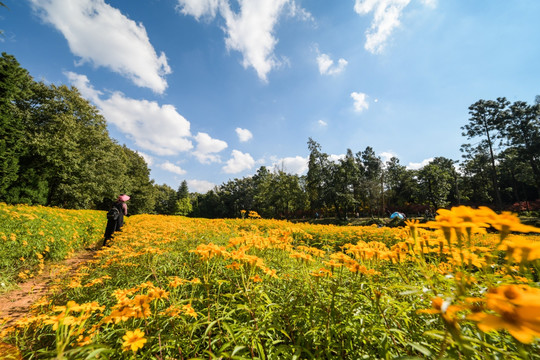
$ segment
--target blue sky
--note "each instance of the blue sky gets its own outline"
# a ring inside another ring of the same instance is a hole
[[[309,136],[321,144],[323,151],[339,158],[349,147],[354,153],[371,146],[384,161],[395,155],[403,165],[416,169],[437,155],[460,161],[460,145],[467,141],[459,128],[468,122],[468,106],[480,99],[494,99],[503,95],[511,101],[522,100],[531,103],[540,92],[540,0],[226,0],[2,0],[10,9],[0,8],[0,27],[4,32],[0,49],[15,56],[37,81],[76,86],[105,116],[111,136],[145,157],[155,182],[177,188],[182,180],[187,180],[190,190],[203,192],[228,180],[253,175],[260,166],[283,169],[289,173],[306,173]]]

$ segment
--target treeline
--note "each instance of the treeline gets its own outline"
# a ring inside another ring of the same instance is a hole
[[[106,209],[119,193],[131,194],[130,213],[172,214],[214,218],[239,217],[242,210],[254,210],[264,217],[283,218],[323,216],[347,217],[373,215],[385,216],[394,211],[416,214],[431,213],[438,208],[461,204],[490,206],[495,209],[532,210],[534,205],[529,202],[540,198],[540,96],[533,105],[520,101],[511,103],[504,98],[478,101],[469,107],[469,120],[462,128],[464,137],[471,143],[462,144],[463,159],[459,161],[438,156],[419,170],[408,169],[395,157],[384,163],[370,146],[355,153],[348,148],[344,157],[334,162],[314,139],[308,139],[309,161],[307,175],[299,176],[262,167],[252,176],[231,180],[204,194],[190,193],[185,180],[176,190],[167,185],[157,185],[151,180],[148,166],[140,155],[110,138],[105,120],[96,107],[83,98],[76,88],[36,82],[13,56],[3,53],[0,62],[0,202],[33,204],[82,209]]]
[[[154,212],[154,185],[149,176],[150,172],[144,160],[140,155],[110,138],[106,126],[106,121],[96,108],[81,96],[77,89],[34,81],[27,70],[23,69],[13,56],[3,53],[0,62],[0,201],[10,203],[23,203],[79,209],[106,209],[120,193],[131,194],[130,213]]]
[[[348,148],[345,157],[334,162],[315,140],[309,138],[308,147],[310,152],[308,173],[304,176],[291,175],[282,171],[270,172],[262,166],[254,176],[232,180],[203,195],[192,194],[193,210],[192,215],[202,217],[239,217],[241,209],[257,211],[263,217],[286,218],[312,217],[320,215],[344,218],[352,216],[385,216],[397,210],[409,214],[432,214],[436,209],[455,205],[488,206],[498,210],[524,211],[540,209],[540,181],[540,96],[537,96],[534,104],[518,101],[511,103],[503,97],[493,100],[480,100],[470,106],[468,122],[462,127],[464,137],[474,143],[464,143],[461,148],[463,154],[461,162],[438,156],[418,170],[407,169],[395,156],[385,163],[368,145],[365,150],[354,153]]]

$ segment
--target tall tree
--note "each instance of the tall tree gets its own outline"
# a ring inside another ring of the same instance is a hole
[[[155,200],[154,211],[156,214],[173,215],[176,204],[176,191],[172,188],[166,184],[160,185],[155,184],[154,187]]]
[[[327,154],[322,152],[320,144],[319,144],[310,137],[308,140],[308,150],[310,151],[308,163],[307,182],[307,189],[311,210],[314,211],[319,210],[325,207],[326,194],[328,187],[331,173],[329,160]]]
[[[501,194],[504,201],[513,203],[523,201],[538,199],[538,189],[535,181],[535,177],[528,161],[519,154],[517,148],[509,147],[499,154],[498,159],[498,166],[501,176]]]
[[[3,52],[0,58],[0,201],[8,201],[7,189],[18,180],[19,160],[26,148],[25,141],[27,138],[24,131],[24,122],[27,115],[22,109],[26,107],[21,105],[29,100],[31,93],[31,89],[34,82],[26,70],[22,68],[14,57]]]
[[[487,149],[480,145],[474,147],[468,144],[464,144],[461,148],[463,160],[460,165],[460,170],[462,174],[463,181],[463,185],[461,189],[461,196],[464,201],[477,205],[481,204],[485,205],[493,203],[494,196],[494,192],[492,188],[493,184],[491,180],[491,168],[490,155]]]
[[[150,179],[150,171],[146,162],[142,156],[136,152],[128,148],[125,145],[121,147],[127,160],[126,165],[127,169],[123,177],[125,182],[120,184],[123,188],[119,193],[127,193],[131,195],[130,206],[130,214],[150,213],[154,208],[155,204],[154,187],[153,180]]]
[[[183,180],[180,185],[177,191],[177,199],[188,198],[189,196],[189,190],[188,185],[186,180]]]
[[[454,180],[453,167],[451,170],[448,165],[452,165],[453,161],[442,157],[437,157],[417,172],[420,193],[417,195],[420,200],[436,209],[446,207],[450,202],[448,199],[453,187]]]
[[[410,203],[417,192],[417,183],[414,179],[416,173],[412,170],[408,170],[405,166],[401,165],[397,157],[393,157],[386,162],[385,181],[385,190],[388,207],[393,207],[397,209],[404,210],[408,203]]]
[[[539,197],[540,197],[540,104],[529,105],[522,101],[517,101],[512,104],[503,119],[499,126],[500,131],[505,141],[506,145],[515,149],[519,157],[528,162],[529,165],[533,172]]]
[[[363,203],[364,210],[369,212],[370,215],[377,213],[381,214],[384,209],[383,198],[384,183],[383,182],[383,164],[381,160],[370,146],[367,146],[363,152],[358,152],[356,155],[356,160],[360,174],[360,202]]]
[[[335,171],[333,175],[333,189],[335,193],[335,200],[334,204],[338,217],[347,218],[347,213],[356,211],[357,201],[355,195],[359,190],[359,181],[360,171],[352,151],[347,148],[346,156],[338,162],[335,167]]]
[[[176,199],[175,214],[185,216],[189,215],[193,209],[191,202],[187,181],[183,180],[176,193]]]
[[[288,218],[292,216],[297,212],[306,208],[307,204],[307,195],[302,187],[298,176],[279,170],[268,177],[266,182],[257,188],[258,195],[266,199],[265,215],[277,218]]]
[[[496,144],[495,142],[499,137],[498,131],[505,115],[505,110],[509,103],[504,97],[499,97],[496,101],[490,100],[480,100],[473,104],[469,108],[469,123],[460,128],[465,131],[461,134],[469,140],[478,137],[484,138],[481,142],[482,146],[487,148],[489,152],[491,164],[491,179],[498,208],[502,210],[502,204],[497,179],[494,148]]]
[[[22,171],[30,173],[35,170],[39,181],[47,181],[47,205],[76,208],[93,208],[111,192],[106,185],[117,181],[125,168],[125,157],[118,154],[122,151],[115,151],[117,145],[109,138],[105,120],[94,106],[80,96],[79,92],[74,88],[36,83],[32,98],[35,105],[30,108],[31,118],[26,128],[27,135],[28,156],[25,157]],[[24,186],[31,186],[32,179],[24,176],[30,183]]]

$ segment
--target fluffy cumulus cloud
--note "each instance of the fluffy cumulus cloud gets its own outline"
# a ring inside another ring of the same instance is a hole
[[[369,104],[367,100],[367,96],[365,93],[353,92],[350,95],[351,97],[354,101],[354,110],[357,112],[361,112],[369,108]]]
[[[187,180],[188,188],[190,189],[190,193],[191,192],[205,193],[212,189],[217,185],[213,183],[205,180],[199,180],[193,179],[191,180]]]
[[[301,175],[307,172],[308,168],[308,159],[300,156],[294,157],[287,157],[276,161],[272,164],[271,169],[272,171],[281,170],[287,173]]]
[[[185,170],[178,166],[168,161],[165,162],[157,165],[160,168],[166,171],[168,171],[174,173],[178,175],[183,175],[187,172]]]
[[[109,5],[103,0],[80,0],[76,1],[54,0],[30,0],[34,9],[43,20],[51,24],[63,34],[67,41],[72,53],[84,62],[88,62],[94,65],[108,68],[130,79],[137,86],[150,88],[157,93],[163,93],[167,87],[167,83],[163,76],[171,72],[164,52],[158,55],[150,42],[144,26],[129,19],[117,9]]]
[[[178,8],[181,13],[193,16],[198,19],[202,17],[214,18],[219,12],[225,21],[224,31],[226,35],[225,42],[228,49],[241,52],[243,59],[242,63],[245,68],[252,67],[260,79],[266,82],[268,73],[273,69],[281,65],[281,63],[274,54],[274,50],[278,41],[274,34],[274,29],[281,15],[296,16],[304,20],[309,19],[311,14],[301,8],[292,0],[237,0],[238,13],[232,8],[230,0],[178,0]]]
[[[66,74],[72,83],[80,90],[82,95],[95,103],[109,123],[113,124],[123,133],[134,141],[137,146],[158,155],[174,155],[194,148],[190,139],[190,123],[181,115],[177,111],[174,106],[166,104],[160,106],[157,102],[145,100],[138,100],[126,97],[121,92],[114,92],[109,98],[104,98],[102,93],[94,89],[90,84],[86,76],[68,72]]]
[[[366,32],[366,38],[365,49],[372,53],[379,53],[383,51],[388,39],[392,33],[400,24],[400,18],[404,9],[410,2],[410,0],[356,0],[354,7],[355,12],[361,15],[365,15],[369,13],[373,12],[373,20],[370,27]],[[427,4],[432,4],[434,0],[422,0]]]
[[[252,133],[247,129],[237,128],[235,130],[240,142],[246,142],[252,139],[253,137]]]
[[[341,58],[339,59],[337,64],[335,64],[328,54],[319,54],[317,57],[317,61],[319,69],[320,74],[325,75],[333,75],[341,73],[344,70],[348,63],[345,59]]]
[[[196,149],[192,152],[195,156],[201,163],[208,164],[214,162],[220,162],[220,157],[216,154],[224,150],[228,146],[226,142],[221,140],[211,138],[208,134],[200,132],[194,137],[197,143]]]
[[[425,159],[419,163],[415,163],[411,162],[406,166],[407,169],[412,170],[417,170],[422,168],[427,165],[432,161],[433,161],[433,158],[427,158],[429,159]]]
[[[193,145],[189,139],[190,133],[190,124],[183,116],[178,113],[173,105],[159,105],[157,102],[145,100],[139,100],[128,98],[118,92],[114,92],[110,98],[101,101],[98,105],[109,122],[115,124],[118,129],[134,140],[136,145],[142,148],[150,151],[158,155],[174,155],[191,149]]]
[[[225,173],[234,174],[242,172],[242,171],[251,169],[255,165],[255,161],[249,153],[243,153],[237,150],[233,150],[231,154],[231,158],[227,161],[226,165],[222,168]]]

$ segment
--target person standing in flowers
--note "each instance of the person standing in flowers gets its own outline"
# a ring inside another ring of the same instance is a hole
[[[126,201],[130,200],[130,196],[122,193],[117,199],[107,214],[107,223],[104,236],[103,246],[106,246],[107,241],[111,239],[114,232],[117,231],[121,231],[124,221],[124,217],[128,212]]]

